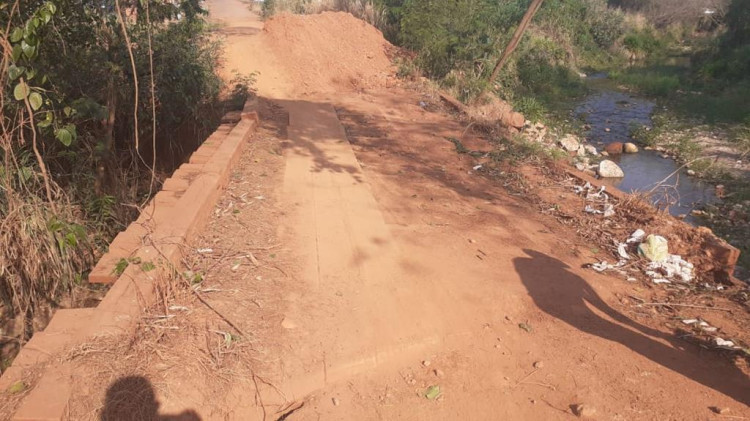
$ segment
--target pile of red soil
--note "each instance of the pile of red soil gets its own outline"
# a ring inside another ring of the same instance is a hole
[[[310,15],[293,15],[285,14],[276,16],[265,23],[264,34],[269,46],[274,52],[281,65],[285,67],[297,84],[305,86],[310,91],[335,91],[343,88],[359,90],[366,88],[385,86],[386,80],[393,75],[392,65],[386,53],[387,49],[392,46],[375,27],[344,12],[325,12],[320,14]]]

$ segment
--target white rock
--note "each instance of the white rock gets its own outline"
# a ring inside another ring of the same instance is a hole
[[[629,143],[625,143],[623,148],[625,153],[629,153],[630,154],[639,152],[638,151],[638,147],[633,143],[627,142]]]
[[[625,176],[625,175],[621,168],[614,162],[610,160],[602,160],[599,165],[597,171],[600,177],[607,178],[621,178]]]
[[[570,135],[566,135],[560,139],[559,143],[566,151],[570,152],[574,152],[578,151],[580,144],[574,136]]]
[[[597,148],[592,145],[584,145],[584,148],[587,153],[595,156],[599,154],[598,153]]]

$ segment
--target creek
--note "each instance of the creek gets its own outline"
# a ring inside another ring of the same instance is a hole
[[[608,157],[619,165],[625,174],[623,179],[603,179],[604,183],[629,193],[647,194],[654,205],[660,208],[668,207],[669,212],[675,216],[684,217],[686,221],[695,225],[698,221],[689,213],[704,204],[716,201],[714,186],[687,174],[687,170],[671,158],[664,158],[660,152],[639,148],[639,153]],[[644,99],[614,89],[611,82],[601,75],[593,75],[586,79],[592,90],[575,108],[574,114],[591,127],[585,134],[589,143],[601,150],[608,144],[614,142],[632,142],[630,135],[633,127],[643,126],[652,127],[651,116],[656,104]]]

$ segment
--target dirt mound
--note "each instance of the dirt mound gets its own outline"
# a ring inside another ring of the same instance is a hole
[[[345,88],[358,90],[365,88],[384,86],[386,81],[393,73],[392,66],[386,52],[391,45],[375,27],[344,12],[325,12],[317,15],[295,15],[285,14],[276,16],[265,23],[264,34],[281,65],[285,67],[297,85],[303,85],[310,92],[333,91]]]

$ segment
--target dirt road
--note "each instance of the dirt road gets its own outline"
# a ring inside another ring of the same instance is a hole
[[[163,412],[175,413],[192,408],[202,419],[370,420],[423,420],[567,419],[576,417],[572,406],[582,404],[586,416],[595,419],[648,419],[701,420],[719,417],[709,407],[728,408],[733,417],[750,417],[750,380],[725,360],[691,345],[658,328],[646,313],[637,319],[620,303],[621,296],[643,293],[634,285],[580,268],[591,251],[575,237],[574,231],[541,214],[489,180],[474,174],[468,158],[457,155],[447,137],[458,137],[465,129],[448,115],[420,107],[420,94],[369,79],[366,86],[351,80],[326,82],[311,62],[290,60],[294,45],[280,48],[247,4],[236,0],[209,0],[212,19],[223,23],[227,38],[225,71],[258,72],[258,90],[264,104],[264,128],[247,152],[199,247],[217,250],[255,250],[252,265],[229,259],[203,260],[206,287],[219,291],[209,299],[214,307],[253,337],[247,365],[253,365],[253,379],[226,373],[219,388],[205,380],[218,369],[191,371],[192,361],[167,356],[209,339],[185,336],[186,329],[167,334],[160,356],[170,363],[153,379]],[[300,68],[307,64],[317,83],[299,83]],[[209,324],[202,316],[184,316],[196,326]],[[439,396],[424,397],[430,386],[439,386]]]

